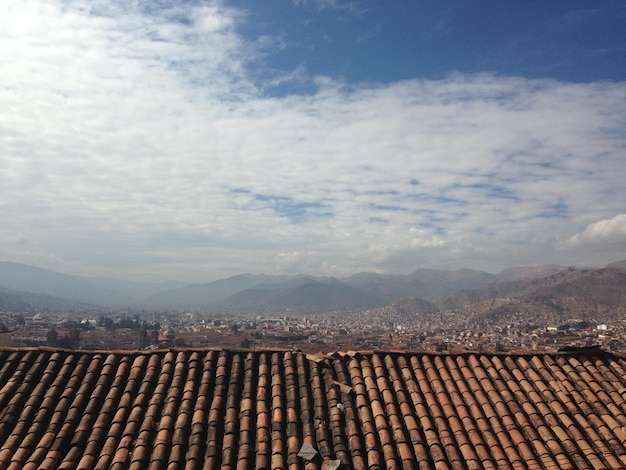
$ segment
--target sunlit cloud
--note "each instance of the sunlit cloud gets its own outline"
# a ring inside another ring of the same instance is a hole
[[[441,80],[409,80],[386,84],[345,83],[331,77],[309,76],[303,68],[274,76],[275,83],[309,81],[313,93],[267,95],[267,83],[258,79],[255,68],[279,41],[243,36],[237,28],[246,21],[246,12],[212,1],[190,9],[174,2],[154,7],[149,2],[47,2],[19,0],[0,4],[0,148],[0,258],[58,268],[199,280],[243,272],[302,272],[340,275],[362,270],[406,271],[419,265],[497,269],[511,265],[558,261],[557,256],[579,256],[570,262],[593,262],[563,245],[624,236],[623,202],[626,198],[624,157],[626,94],[624,83],[577,84],[484,74],[452,74]],[[626,255],[624,246],[596,260]]]
[[[620,243],[626,246],[626,214],[619,214],[612,218],[598,221],[588,225],[583,232],[570,237],[569,242],[575,245],[593,244]]]

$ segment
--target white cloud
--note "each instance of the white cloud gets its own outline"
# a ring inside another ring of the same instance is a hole
[[[192,18],[194,25],[200,33],[216,33],[233,27],[234,22],[232,17],[224,15],[221,7],[214,5],[209,6],[203,6],[192,9]]]
[[[316,0],[316,5],[318,10],[330,9],[334,10],[338,10],[348,12],[354,15],[358,15],[362,14],[363,6],[356,2],[352,1],[330,0]]]
[[[436,236],[431,235],[425,230],[421,229],[417,229],[414,227],[409,228],[409,232],[412,237],[410,244],[411,248],[432,247],[442,247],[445,243],[443,240]]]
[[[558,244],[579,228],[622,212],[625,197],[623,157],[626,91],[623,83],[572,84],[492,75],[452,75],[440,81],[411,80],[385,85],[345,84],[328,77],[306,77],[302,69],[292,73],[298,81],[309,80],[319,91],[310,95],[267,97],[251,70],[265,56],[258,43],[236,32],[246,14],[214,1],[193,9],[171,2],[157,9],[147,2],[51,2],[20,0],[0,4],[0,212],[0,258],[62,268],[158,275],[169,278],[203,280],[246,271],[331,273],[337,275],[363,270],[408,270],[420,264],[447,267],[471,266],[494,270],[512,264],[554,262],[557,256],[583,262],[604,262],[626,256],[624,248],[584,258]],[[273,77],[277,84],[289,75]]]
[[[588,225],[583,232],[570,237],[569,242],[575,245],[585,244],[612,243],[621,243],[626,245],[626,214],[620,214],[611,218],[598,221]]]

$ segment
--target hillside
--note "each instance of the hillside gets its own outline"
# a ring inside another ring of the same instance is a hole
[[[614,314],[623,314],[626,310],[626,270],[608,267],[600,269],[585,269],[572,267],[547,277],[530,280],[522,280],[491,284],[476,290],[459,292],[442,303],[448,309],[480,311],[532,311],[561,314],[568,313],[573,316],[591,314],[595,315]]]
[[[429,269],[419,269],[405,275],[388,275],[373,273],[359,273],[342,280],[348,284],[376,295],[388,303],[401,298],[410,297],[417,297],[432,302],[438,302],[463,289],[474,289],[499,279],[495,275],[482,271],[463,269],[452,271]]]
[[[12,291],[0,288],[0,310],[5,310],[17,312],[28,312],[33,313],[38,312],[81,311],[89,311],[98,310],[97,306],[43,294],[37,294],[28,292],[16,291]]]
[[[504,282],[522,280],[531,280],[546,277],[567,269],[567,267],[565,266],[550,264],[551,265],[518,267],[509,268],[500,272],[497,276],[498,282]]]
[[[131,303],[130,297],[122,292],[102,287],[83,279],[49,270],[20,264],[5,262],[0,262],[0,287],[9,291],[18,291],[50,296],[68,301],[103,306],[123,306]]]
[[[358,273],[341,279],[306,276],[285,276],[244,274],[208,283],[190,285],[153,293],[156,289],[181,285],[175,282],[159,284],[135,283],[111,279],[91,281],[30,266],[0,262],[0,309],[37,309],[60,310],[79,309],[93,306],[146,308],[153,310],[198,310],[229,313],[259,313],[312,312],[371,309],[393,304],[397,307],[399,299],[410,299],[404,309],[435,311],[439,308],[447,310],[518,310],[590,312],[607,311],[625,306],[624,293],[626,262],[617,262],[601,269],[567,268],[556,265],[511,268],[495,274],[470,269],[450,270],[419,269],[407,274]],[[140,292],[152,295],[137,298]]]
[[[152,308],[190,308],[233,313],[260,312],[266,313],[293,312],[311,312],[376,308],[402,298],[413,297],[432,302],[436,302],[462,289],[469,289],[482,286],[497,279],[495,275],[480,271],[465,269],[453,271],[421,269],[405,275],[391,275],[375,273],[358,273],[342,279],[293,276],[242,275],[205,284],[197,284],[150,296],[146,302]]]
[[[262,275],[243,274],[209,283],[194,284],[154,294],[144,299],[143,304],[155,308],[170,308],[174,309],[181,308],[205,308],[216,305],[227,300],[230,297],[247,289],[250,289],[260,285],[270,285],[284,282],[289,278],[285,276],[276,276]]]

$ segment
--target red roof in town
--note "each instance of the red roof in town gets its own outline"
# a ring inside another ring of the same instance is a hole
[[[623,358],[598,350],[584,350],[542,355],[508,355],[469,353],[456,355],[401,352],[338,353],[325,356],[286,351],[211,350],[121,351],[89,351],[41,349],[0,349],[0,469],[234,469],[318,469],[345,468],[464,469],[505,469],[626,468],[626,363]]]

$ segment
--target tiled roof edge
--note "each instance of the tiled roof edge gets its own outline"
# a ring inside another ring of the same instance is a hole
[[[598,347],[565,348],[554,352],[502,351],[498,352],[492,351],[471,350],[451,353],[446,351],[414,350],[405,350],[391,349],[336,351],[324,353],[304,353],[299,350],[291,348],[239,348],[227,347],[223,348],[217,347],[192,348],[188,347],[174,347],[158,349],[76,349],[41,346],[35,347],[0,347],[0,351],[40,351],[55,352],[107,354],[146,355],[161,353],[186,351],[193,352],[222,351],[236,353],[244,353],[251,352],[258,353],[267,352],[271,353],[278,352],[296,352],[305,354],[310,357],[318,356],[320,360],[329,359],[339,359],[344,357],[371,356],[375,354],[396,355],[416,355],[434,357],[467,357],[477,355],[491,357],[525,357],[548,356],[576,356],[590,354],[598,354],[622,358],[626,358],[626,353],[608,351]]]
[[[354,355],[359,354],[363,355],[382,354],[400,355],[409,354],[413,355],[416,354],[434,357],[448,356],[457,357],[467,357],[477,355],[491,357],[525,357],[548,356],[576,356],[590,354],[600,354],[622,358],[626,358],[626,353],[620,353],[606,350],[598,346],[592,346],[590,347],[570,347],[551,352],[515,351],[472,350],[468,350],[451,353],[446,351],[408,350],[386,349],[382,349],[371,351],[358,351],[340,352],[334,354],[347,355]]]

